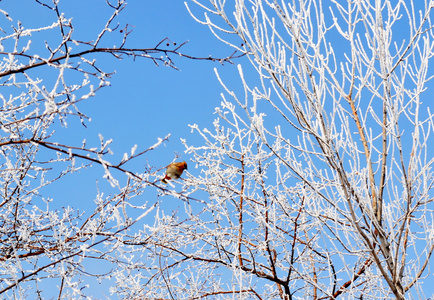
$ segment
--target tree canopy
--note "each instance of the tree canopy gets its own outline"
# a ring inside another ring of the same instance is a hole
[[[234,48],[226,57],[196,56],[186,52],[185,44],[162,38],[156,45],[144,48],[129,47],[131,25],[118,25],[116,20],[126,5],[125,0],[109,1],[102,5],[111,12],[100,32],[86,40],[75,39],[74,20],[65,16],[59,1],[34,1],[34,5],[55,16],[56,22],[27,29],[1,8],[2,19],[9,27],[2,25],[0,38],[1,111],[0,163],[1,199],[0,292],[6,298],[53,297],[51,284],[58,288],[54,294],[59,300],[93,296],[86,287],[100,283],[109,290],[102,296],[135,299],[404,299],[428,298],[434,295],[430,282],[434,236],[433,172],[434,152],[429,150],[432,144],[433,118],[430,96],[434,39],[431,22],[433,1],[420,2],[307,0],[298,1],[256,0],[247,1],[193,0],[186,2],[186,9],[197,22],[208,27],[221,44]],[[177,59],[210,61],[219,64],[236,64],[236,74],[215,68],[216,79],[221,83],[221,103],[215,110],[213,128],[206,128],[192,121],[189,126],[199,140],[182,139],[184,156],[189,168],[180,179],[161,184],[164,168],[143,163],[149,154],[168,141],[168,136],[155,138],[155,144],[134,146],[119,160],[112,159],[109,140],[100,135],[99,145],[64,143],[55,126],[66,126],[69,120],[79,120],[85,127],[89,118],[79,107],[108,86],[110,76],[104,57],[142,59],[175,69]],[[51,197],[46,189],[59,180],[72,180],[77,173],[85,177],[91,165],[104,170],[94,202],[84,207],[60,204],[61,193]],[[155,192],[143,202],[136,199],[150,191]],[[36,35],[42,34],[44,43],[34,43]],[[142,170],[131,167],[141,161]]]

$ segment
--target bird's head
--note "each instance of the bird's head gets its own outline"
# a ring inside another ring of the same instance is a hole
[[[183,163],[183,169],[187,169],[187,164],[184,160]]]

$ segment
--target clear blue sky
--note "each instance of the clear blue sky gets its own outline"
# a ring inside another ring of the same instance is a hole
[[[57,134],[55,140],[66,144],[80,146],[85,137],[89,144],[99,145],[98,134],[102,134],[105,139],[114,139],[111,148],[115,153],[110,160],[115,163],[137,143],[138,152],[154,144],[158,138],[171,134],[171,140],[145,156],[150,166],[162,168],[172,161],[177,153],[181,157],[177,160],[185,160],[189,163],[189,156],[184,153],[185,147],[180,143],[181,138],[187,139],[189,144],[200,145],[204,141],[196,134],[192,134],[188,124],[197,124],[202,128],[206,127],[211,129],[215,118],[214,109],[220,105],[222,88],[216,78],[213,69],[217,68],[227,82],[236,87],[239,81],[236,65],[197,61],[172,56],[179,71],[163,66],[156,67],[151,60],[139,58],[135,60],[125,57],[122,61],[118,61],[108,55],[99,55],[95,57],[105,72],[117,71],[110,81],[112,87],[107,87],[98,92],[95,97],[81,104],[81,111],[92,119],[85,129],[78,119],[70,119],[66,129],[56,125]],[[209,29],[193,20],[187,11],[182,0],[131,0],[117,20],[122,28],[127,22],[133,30],[126,45],[133,48],[151,48],[166,37],[178,44],[189,41],[180,51],[188,54],[203,57],[211,55],[215,57],[224,57],[232,53],[232,49],[224,45],[211,35]],[[96,194],[96,180],[104,184],[101,176],[105,173],[100,166],[93,166],[90,170],[73,175],[46,189],[47,195],[57,198],[59,206],[71,206],[86,211],[86,206],[93,210],[93,200]],[[60,0],[60,9],[68,19],[73,17],[74,38],[84,41],[94,39],[103,27],[111,13],[103,0]],[[20,20],[25,28],[50,25],[55,19],[55,15],[32,1],[2,0],[0,4],[1,9],[9,12],[15,23]],[[112,34],[110,39],[106,39],[104,45],[109,46],[120,43],[121,34]],[[137,201],[155,201],[156,191],[151,189]],[[139,160],[137,165],[129,164],[128,169],[139,172],[143,171],[145,160]],[[168,210],[174,209],[181,204],[176,201],[164,204]],[[189,172],[195,174],[196,170],[193,164],[189,164]],[[32,47],[38,48],[38,37],[35,33],[35,42]],[[243,63],[246,59],[238,59],[234,63]],[[95,295],[99,294],[100,286],[95,291]],[[123,176],[113,171],[113,175]],[[44,40],[43,35],[39,42]]]
[[[169,143],[150,154],[148,158],[151,165],[164,166],[174,158],[174,152],[182,154],[185,148],[179,143],[180,138],[194,138],[187,125],[197,123],[203,126],[210,127],[214,118],[214,108],[219,105],[221,88],[212,69],[216,67],[223,71],[235,72],[237,67],[229,64],[223,65],[205,61],[195,61],[173,57],[180,71],[162,66],[156,67],[151,60],[126,58],[119,62],[109,58],[106,69],[117,71],[111,80],[112,86],[97,94],[95,99],[85,104],[86,113],[93,118],[88,127],[96,136],[99,132],[106,138],[113,138],[115,154],[120,156],[135,144],[145,147],[154,143],[158,137],[163,137],[170,133],[172,134]],[[197,23],[189,16],[182,0],[165,0],[161,1],[130,1],[118,21],[134,26],[127,45],[131,47],[152,47],[166,36],[178,44],[189,41],[182,49],[184,53],[200,56],[228,56],[232,51],[210,35],[209,29]],[[94,28],[93,13],[74,10],[73,15],[86,15],[83,20],[87,22],[86,27]],[[88,1],[75,1],[76,6],[86,7]],[[184,155],[183,159],[189,160]]]

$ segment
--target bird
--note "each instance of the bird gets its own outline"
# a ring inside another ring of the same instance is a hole
[[[184,160],[183,162],[174,162],[170,164],[166,167],[166,173],[165,177],[161,180],[166,185],[168,180],[177,179],[181,176],[184,170],[187,169],[187,164]]]

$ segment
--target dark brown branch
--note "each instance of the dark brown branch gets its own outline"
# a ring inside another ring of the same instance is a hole
[[[222,58],[218,58],[210,56],[208,57],[198,57],[182,53],[176,50],[164,49],[156,47],[152,48],[94,48],[76,53],[71,53],[47,60],[39,58],[40,62],[18,68],[0,73],[0,78],[6,76],[18,73],[22,73],[31,69],[50,64],[57,64],[62,60],[84,56],[93,53],[109,53],[114,55],[119,58],[123,55],[147,58],[160,61],[163,59],[150,56],[156,53],[164,53],[166,56],[170,54],[194,60],[204,60],[223,63],[225,62],[232,63],[231,59],[239,58],[247,54],[245,53],[239,54],[235,51],[230,56]],[[0,55],[17,55],[35,59],[35,57],[18,53],[0,52]],[[175,68],[173,64],[168,65]]]
[[[373,260],[370,258],[368,258],[364,263],[357,273],[354,274],[352,278],[343,284],[338,291],[333,294],[333,298],[332,296],[331,299],[334,299],[340,295],[352,284],[365,272],[366,268],[370,266],[372,264]]]
[[[238,227],[239,225],[238,232],[238,258],[240,266],[244,265],[243,264],[242,251],[241,247],[242,243],[243,227],[243,200],[244,202],[243,195],[244,197],[245,180],[244,155],[241,155],[241,186],[240,193],[239,212],[239,222]]]

